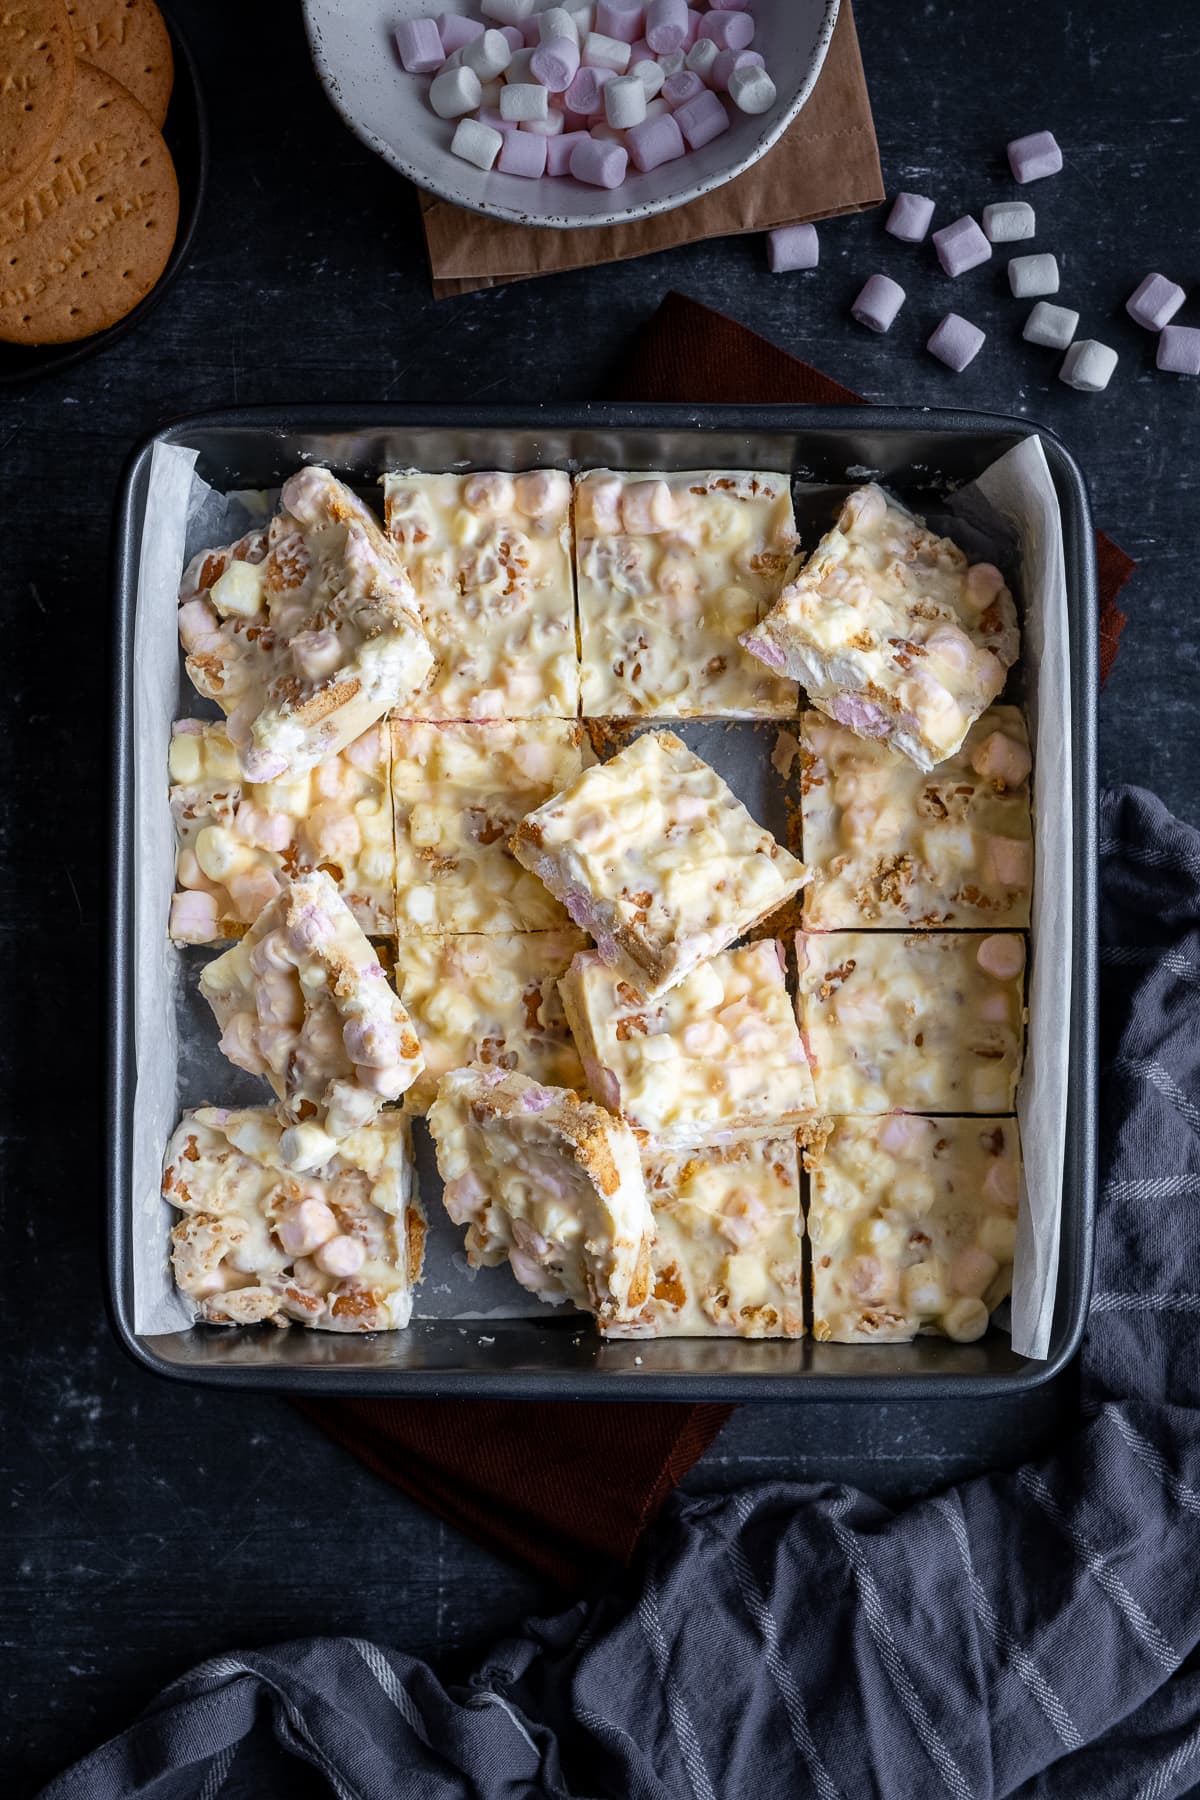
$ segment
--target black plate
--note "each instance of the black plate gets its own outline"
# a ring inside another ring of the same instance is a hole
[[[1087,1316],[1091,1278],[1097,1141],[1095,744],[1097,683],[1095,538],[1082,474],[1058,438],[1027,420],[982,413],[858,406],[575,405],[480,407],[305,405],[229,409],[175,421],[136,447],[118,498],[114,535],[112,880],[108,922],[107,1269],[110,1316],[122,1345],[149,1370],[184,1382],[296,1394],[687,1401],[980,1399],[1029,1391],[1061,1370],[1077,1350]],[[547,463],[651,469],[708,467],[787,468],[841,493],[864,464],[901,496],[945,492],[980,475],[1000,454],[1032,435],[1040,437],[1062,510],[1068,604],[1070,713],[1074,820],[1072,981],[1069,1018],[1070,1067],[1058,1287],[1046,1361],[1020,1357],[996,1326],[975,1344],[923,1336],[911,1344],[846,1346],[812,1341],[670,1338],[603,1342],[576,1316],[467,1321],[441,1318],[374,1335],[196,1326],[164,1335],[144,1336],[134,1327],[132,1141],[136,1070],[134,1042],[134,618],[151,457],[159,441],[197,451],[199,475],[222,489],[277,486],[298,464],[315,460],[364,485],[386,467],[527,467]]]
[[[209,156],[208,128],[198,74],[192,54],[176,25],[164,13],[174,53],[174,84],[163,135],[174,162],[179,190],[179,220],[176,238],[168,262],[154,288],[125,316],[107,329],[71,343],[28,346],[0,343],[0,387],[35,380],[108,348],[134,327],[156,306],[186,263],[201,211],[207,181]]]

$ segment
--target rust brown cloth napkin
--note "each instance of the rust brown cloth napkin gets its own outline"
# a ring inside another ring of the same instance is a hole
[[[808,103],[771,151],[743,175],[689,205],[622,226],[561,230],[530,228],[477,215],[423,192],[419,197],[436,299],[540,275],[631,258],[704,239],[771,229],[777,226],[856,212],[881,203],[884,192],[869,99],[849,0],[843,0],[823,69]]]
[[[608,1561],[627,1563],[669,1494],[711,1442],[734,1409],[719,1405],[525,1403],[490,1401],[350,1401],[297,1403],[310,1418],[369,1467],[475,1540],[571,1590],[579,1589]],[[859,399],[848,389],[730,319],[677,294],[669,295],[642,331],[612,399],[842,405]],[[1098,533],[1101,669],[1107,676],[1125,620],[1114,598],[1136,565],[1115,544]]]

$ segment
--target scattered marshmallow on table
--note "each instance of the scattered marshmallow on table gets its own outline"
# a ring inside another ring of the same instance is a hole
[[[545,120],[549,111],[549,91],[538,83],[510,83],[503,87],[500,98],[500,110],[503,118],[520,123],[529,120]]]
[[[627,75],[615,79],[605,86],[603,93],[605,114],[608,125],[617,130],[626,130],[644,122],[648,102],[645,88],[638,77]]]
[[[650,0],[646,13],[645,38],[652,51],[659,54],[667,54],[684,50],[688,36],[689,24],[689,10],[685,0]]]
[[[674,116],[668,111],[632,128],[627,135],[626,144],[630,157],[639,171],[645,173],[663,163],[677,159],[685,154],[687,146]]]
[[[755,37],[754,21],[747,12],[723,10],[710,13],[700,21],[697,40],[706,38],[714,42],[723,50],[739,50],[747,48]]]
[[[877,273],[871,275],[852,305],[851,314],[857,322],[878,333],[883,333],[889,330],[906,298],[905,290],[888,276]]]
[[[1008,265],[1008,275],[1011,292],[1015,298],[1032,298],[1057,292],[1060,284],[1059,272],[1056,258],[1053,254],[1043,253],[1012,258]]]
[[[1152,273],[1146,276],[1126,303],[1126,311],[1138,324],[1151,331],[1159,331],[1168,324],[1187,298],[1183,289],[1160,274]]]
[[[932,241],[942,268],[948,276],[956,277],[988,260],[991,255],[991,246],[975,219],[969,215],[965,216],[933,233]]]
[[[736,67],[729,78],[728,92],[735,105],[742,111],[751,115],[763,114],[773,105],[777,95],[775,84],[765,68],[748,65]]]
[[[403,66],[407,72],[417,74],[431,73],[440,69],[448,53],[435,21],[430,18],[420,18],[402,22],[395,29],[396,46]]]
[[[478,108],[483,100],[480,81],[472,70],[460,65],[442,71],[434,77],[429,90],[430,103],[436,114],[445,119],[457,118]]]
[[[777,228],[767,234],[769,268],[773,274],[815,268],[819,261],[819,242],[815,227],[810,222]]]
[[[476,119],[463,117],[458,122],[451,145],[452,152],[464,160],[485,171],[490,170],[494,164],[504,141],[503,133]]]
[[[580,68],[580,49],[575,37],[559,36],[542,41],[533,51],[530,58],[530,72],[535,81],[553,93],[563,93],[570,87]]]
[[[928,232],[935,208],[935,202],[927,197],[900,191],[895,198],[885,226],[889,234],[903,241],[915,243],[923,241]]]
[[[1086,392],[1099,392],[1106,388],[1117,365],[1119,355],[1109,347],[1095,340],[1081,340],[1070,345],[1059,371],[1060,380],[1078,390]]]
[[[1156,365],[1159,370],[1190,376],[1200,376],[1200,329],[1167,324],[1163,329],[1159,338],[1156,357]]]
[[[1023,331],[1023,338],[1033,344],[1064,351],[1072,341],[1078,327],[1080,314],[1076,311],[1040,300],[1032,309]]]
[[[988,204],[982,211],[983,232],[992,244],[1024,240],[1035,236],[1036,222],[1034,210],[1028,203],[1019,201]]]
[[[618,75],[626,73],[631,63],[631,49],[629,44],[593,31],[583,41],[581,62],[585,67],[607,69]]]
[[[716,94],[706,90],[693,100],[686,103],[675,112],[674,118],[689,148],[697,150],[730,128],[729,115]]]
[[[1063,164],[1062,152],[1050,131],[1040,131],[1008,142],[1007,155],[1014,179],[1020,184],[1047,177],[1061,171]]]
[[[628,163],[628,152],[622,144],[604,141],[589,135],[574,148],[569,165],[571,174],[584,183],[609,189],[617,187],[624,181]]]
[[[975,357],[985,341],[986,333],[960,315],[951,312],[944,316],[927,341],[927,350],[955,373],[961,373]]]
[[[502,134],[503,140],[496,165],[500,171],[530,179],[537,179],[544,175],[546,168],[548,139],[528,132],[520,131]]]

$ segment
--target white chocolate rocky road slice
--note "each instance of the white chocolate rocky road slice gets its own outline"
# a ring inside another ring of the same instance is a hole
[[[997,1114],[1012,1112],[1023,1059],[1025,945],[1019,934],[841,932],[797,935],[798,1012],[822,1113],[863,1114],[891,1111]]]
[[[1017,707],[995,706],[973,724],[961,748],[932,771],[923,771],[878,740],[862,739],[817,711],[805,713],[801,727],[803,844],[812,879],[804,894],[804,923],[813,931],[847,928],[1026,927],[1030,924],[1033,853],[1029,784],[1031,762],[1024,720]]]
[[[942,1334],[962,1342],[974,1341],[986,1331],[990,1313],[1010,1293],[1021,1175],[1016,1119],[933,1118],[894,1113],[877,1118],[838,1118],[825,1145],[805,1153],[812,1184],[807,1225],[812,1248],[813,1332],[815,1340],[848,1343],[908,1341],[919,1333]]]
[[[404,1097],[407,1112],[420,1114],[427,1111],[444,1073],[473,1063],[519,1073],[552,1086],[584,1089],[583,1069],[564,1014],[558,986],[574,955],[587,944],[582,933],[569,926],[555,930],[514,934],[402,937],[397,944],[395,982],[414,1024],[424,1059],[424,1070]]]
[[[679,1148],[773,1135],[794,1128],[817,1107],[813,1082],[785,983],[783,948],[772,938],[720,954],[701,965],[657,1001],[647,1001],[592,950],[576,955],[561,985],[564,1006],[593,1098],[648,1135],[656,1145]]]
[[[199,691],[222,706],[245,778],[258,783],[295,778],[342,749],[422,685],[433,666],[433,655],[420,622],[409,576],[379,523],[357,496],[325,469],[310,466],[291,476],[282,489],[279,511],[266,530],[230,548],[200,552],[186,569],[180,591],[179,628],[189,675]]]
[[[576,783],[522,820],[513,841],[514,854],[561,900],[572,919],[595,938],[600,955],[647,998],[656,998],[781,906],[807,881],[807,869],[758,825],[718,775],[671,732],[647,732],[607,762],[586,770]]]
[[[793,715],[798,707],[795,684],[774,675],[738,645],[738,635],[752,629],[776,601],[797,543],[787,474],[728,471],[623,474],[594,469],[577,478],[575,516],[584,716],[712,716],[753,717]]]
[[[175,722],[169,756],[171,808],[178,840],[176,875],[179,888],[172,901],[169,933],[176,942],[202,944],[241,936],[280,891],[283,880],[319,867],[330,875],[363,931],[388,936],[394,929],[395,854],[390,801],[386,726],[378,723],[340,752],[293,779],[258,785],[245,781],[224,724],[188,719]]]
[[[392,775],[397,873],[396,928],[400,935],[540,930],[565,923],[566,913],[542,883],[514,859],[508,842],[523,815],[575,780],[593,756],[575,720],[548,719],[522,722],[451,723],[392,721]]]
[[[342,1140],[374,1119],[387,1101],[396,1101],[412,1085],[424,1066],[417,1036],[408,1014],[391,987],[375,953],[327,875],[317,871],[287,882],[278,899],[265,909],[240,943],[204,968],[199,985],[222,1030],[220,1049],[236,1066],[266,1078],[280,1099],[286,1126],[279,1152],[290,1169],[321,1167]]]
[[[290,1323],[340,1332],[388,1330],[409,1324],[413,1289],[421,1275],[426,1222],[416,1193],[408,1123],[400,1112],[387,1113],[343,1140],[319,1171],[298,1175],[286,1167],[280,1148],[283,1126],[267,1108],[230,1109],[206,1106],[185,1114],[166,1151],[162,1194],[185,1217],[172,1231],[172,1264],[178,1288],[198,1303],[202,1320],[221,1324]]]
[[[548,469],[519,473],[429,474],[406,470],[384,476],[385,518],[396,552],[412,579],[421,617],[434,651],[437,668],[418,696],[403,708],[408,717],[430,719],[496,719],[578,715],[579,681],[570,554],[570,478],[560,470]]]
[[[802,683],[812,704],[860,736],[882,739],[927,771],[958,750],[972,722],[997,698],[1020,647],[1014,603],[999,571],[990,564],[971,565],[958,546],[927,531],[921,521],[892,503],[878,486],[868,485],[847,498],[836,526],[824,536],[806,562],[795,565],[773,611],[739,641],[769,667]]]
[[[466,1254],[472,1266],[494,1266],[507,1259],[517,1281],[552,1305],[568,1300],[605,1322],[633,1317],[649,1297],[653,1224],[634,1135],[620,1120],[570,1091],[538,1084],[519,1074],[477,1067],[454,1070],[443,1078],[429,1116],[449,1217],[466,1228]]]
[[[608,1337],[713,1336],[801,1338],[804,1334],[801,1212],[797,1146],[795,1136],[643,1156],[643,1171],[655,1225],[650,1297],[635,1319],[603,1328]]]

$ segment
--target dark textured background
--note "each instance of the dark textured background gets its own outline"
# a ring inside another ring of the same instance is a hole
[[[320,1630],[365,1632],[452,1663],[551,1597],[418,1511],[327,1443],[283,1402],[166,1386],[129,1364],[109,1337],[98,1290],[101,917],[105,876],[107,539],[117,473],[132,441],[170,415],[226,402],[577,399],[605,391],[631,335],[672,286],[741,318],[874,400],[987,407],[1043,420],[1061,433],[1089,474],[1097,518],[1142,564],[1125,596],[1131,623],[1101,710],[1101,776],[1151,785],[1184,817],[1200,818],[1200,648],[1195,577],[1200,386],[1154,373],[1153,340],[1124,317],[1123,300],[1150,267],[1196,286],[1197,91],[1200,45],[1182,9],[996,0],[910,7],[860,0],[857,13],[887,184],[935,194],[941,222],[1010,192],[1002,148],[1010,136],[1049,125],[1064,146],[1065,173],[1030,189],[1042,247],[1059,253],[1065,301],[1122,359],[1107,395],[1078,396],[1053,379],[1057,358],[1020,342],[1025,307],[1008,298],[1003,255],[952,285],[939,275],[931,253],[886,238],[880,213],[821,227],[822,263],[816,274],[771,278],[760,238],[734,240],[436,304],[430,300],[414,195],[349,136],[322,99],[307,61],[298,6],[279,0],[173,0],[202,67],[213,127],[213,183],[189,270],[144,326],[104,356],[30,388],[0,392],[1,591],[5,624],[5,772],[0,787],[3,975],[0,1331],[7,1420],[0,1438],[0,1766],[19,1795],[128,1718],[165,1680],[206,1653]],[[769,1475],[852,1480],[897,1498],[1024,1455],[1065,1427],[1073,1405],[1071,1380],[1018,1406],[743,1409],[687,1483],[693,1490]],[[958,380],[919,350],[933,323],[951,305],[988,329],[986,350]],[[876,267],[906,284],[910,300],[890,336],[879,340],[848,321],[848,303]]]

